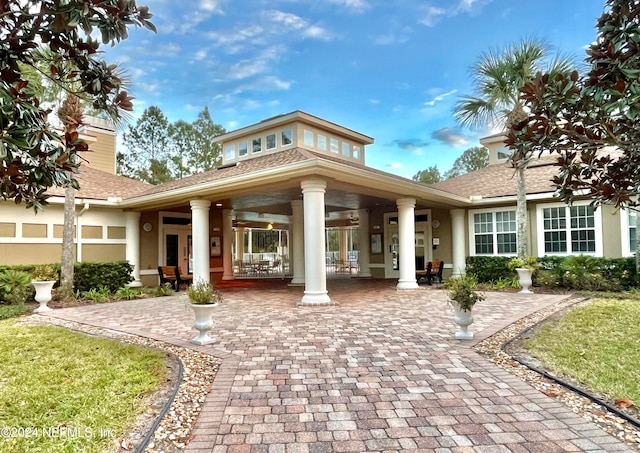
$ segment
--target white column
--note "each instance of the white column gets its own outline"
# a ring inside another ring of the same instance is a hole
[[[414,211],[416,200],[411,198],[396,199],[398,210],[399,248],[399,280],[397,284],[397,289],[415,289],[419,288],[415,276],[415,218]]]
[[[346,262],[348,259],[348,245],[349,247],[348,229],[345,227],[339,227],[339,258]]]
[[[139,221],[141,214],[140,212],[125,212],[126,224],[126,259],[133,267],[133,277],[135,279],[126,286],[131,287],[141,287],[142,285],[140,278],[140,228]]]
[[[302,304],[312,304],[327,303],[331,301],[326,289],[325,239],[325,214],[324,197],[326,186],[326,182],[322,180],[307,180],[300,182],[303,194],[304,226],[304,251],[305,273],[305,288],[304,295],[301,301]]]
[[[236,229],[236,259],[239,260],[243,261],[244,259],[244,238],[245,228],[241,227]]]
[[[190,204],[192,212],[192,235],[193,257],[193,282],[201,281],[210,282],[210,254],[209,231],[209,210],[211,202],[207,200],[191,200]]]
[[[292,232],[290,248],[289,252],[290,256],[292,269],[293,273],[290,285],[295,286],[302,286],[305,282],[305,260],[304,237],[305,233],[304,228],[304,221],[303,200],[291,200],[292,214],[292,222],[291,226]]]
[[[465,229],[465,209],[451,209],[450,213],[452,221],[452,255],[453,276],[464,275],[466,270],[466,252]]]
[[[369,225],[369,213],[368,209],[358,209],[359,221],[359,277],[371,277],[370,268],[370,248]]]
[[[223,252],[223,273],[222,280],[234,280],[233,267],[232,246],[233,238],[233,209],[222,209],[222,228],[223,236],[222,240]]]

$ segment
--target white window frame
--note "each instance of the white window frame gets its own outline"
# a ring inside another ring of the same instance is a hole
[[[238,157],[243,157],[248,155],[248,141],[244,140],[244,141],[239,142],[238,147]]]
[[[281,147],[292,146],[294,145],[293,133],[293,129],[291,128],[286,128],[288,129],[283,129],[281,132]],[[289,140],[289,143],[285,143],[285,138]]]
[[[600,257],[603,256],[603,241],[601,208],[595,209],[594,214],[595,249],[595,252],[572,252],[571,247],[571,227],[570,206],[564,203],[549,203],[537,205],[536,216],[538,251],[538,256],[568,256],[581,254]],[[548,208],[559,208],[564,206],[566,214],[567,250],[566,252],[545,252],[544,231],[544,218],[543,209]],[[572,206],[589,206],[589,201],[575,201]]]
[[[633,256],[636,250],[631,250],[630,245],[630,228],[632,228],[630,221],[630,216],[633,211],[629,210],[622,210],[622,209],[618,212],[620,213],[621,235],[621,248],[622,246],[621,255],[624,256]],[[638,215],[637,210],[634,214]]]
[[[468,215],[469,250],[469,254],[472,256],[515,256],[517,253],[498,253],[498,249],[497,234],[499,234],[496,227],[496,213],[501,212],[516,212],[516,208],[512,206],[505,206],[507,207],[483,209],[469,210]],[[475,214],[483,214],[485,213],[492,213],[492,218],[493,230],[491,233],[493,237],[493,254],[476,254],[475,228],[475,224],[474,220]],[[517,225],[516,227],[516,242],[517,240]]]
[[[252,148],[251,150],[252,154],[262,153],[262,137],[256,137],[252,139]],[[259,148],[256,152],[255,146],[256,148],[256,140],[259,144]]]
[[[341,144],[342,150],[341,148],[342,156],[347,157],[351,157],[351,144],[343,141]]]
[[[337,154],[340,152],[339,145],[339,140],[336,138],[330,138],[329,143],[329,148],[330,152]]]
[[[327,138],[326,136],[322,134],[318,134],[317,137],[318,149],[325,151],[327,150]]]
[[[235,144],[230,144],[232,145],[226,145],[225,148],[225,160],[232,160],[236,158],[236,148]]]
[[[360,160],[361,158],[361,147],[356,145],[354,145],[352,149],[352,158]]]
[[[304,145],[314,147],[315,145],[315,136],[314,132],[310,130],[304,129],[303,132],[303,141]]]
[[[265,146],[267,151],[270,150],[276,149],[277,147],[277,134],[275,133],[270,133],[272,134],[267,134],[265,140]],[[274,145],[273,147],[269,147],[269,137],[270,137],[273,136]]]

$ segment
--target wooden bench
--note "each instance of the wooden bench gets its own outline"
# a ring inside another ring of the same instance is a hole
[[[172,287],[176,292],[180,291],[181,285],[190,285],[193,280],[193,275],[181,275],[180,270],[178,266],[158,266],[158,272],[159,276],[161,285],[165,283],[170,283]]]
[[[426,280],[428,285],[431,285],[434,279],[437,279],[438,283],[442,283],[444,266],[444,261],[436,260],[432,262],[428,262],[426,269],[416,271],[416,280],[418,284],[422,279]]]

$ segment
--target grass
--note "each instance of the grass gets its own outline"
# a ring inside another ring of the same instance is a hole
[[[26,326],[16,324],[14,320],[0,321],[0,427],[15,428],[12,436],[0,435],[0,452],[28,451],[33,452],[101,452],[113,446],[145,408],[145,396],[159,387],[166,379],[165,355],[160,352],[82,334],[51,326]],[[31,430],[28,437],[26,431],[15,431],[19,429]]]
[[[640,405],[640,366],[640,300],[636,298],[619,299],[615,298],[596,298],[587,305],[577,307],[557,321],[542,327],[535,337],[524,342],[524,346],[548,368],[557,375],[570,379],[612,400],[623,398],[631,399],[636,405]]]

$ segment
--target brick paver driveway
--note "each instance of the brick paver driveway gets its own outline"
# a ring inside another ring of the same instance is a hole
[[[195,437],[187,450],[215,452],[352,452],[375,451],[494,452],[628,451],[634,450],[516,378],[470,349],[470,344],[453,340],[452,313],[441,290],[396,291],[393,281],[354,280],[330,281],[329,294],[340,305],[317,307],[295,307],[303,291],[277,282],[258,288],[223,289],[224,303],[216,312],[215,344],[198,348],[188,343],[195,335],[192,310],[179,298],[166,298],[55,310],[50,316],[141,335],[204,351],[223,359],[222,364],[195,430]],[[474,309],[475,322],[471,327],[479,339],[489,336],[515,320],[563,298],[556,295],[521,296],[504,293],[492,293]]]

